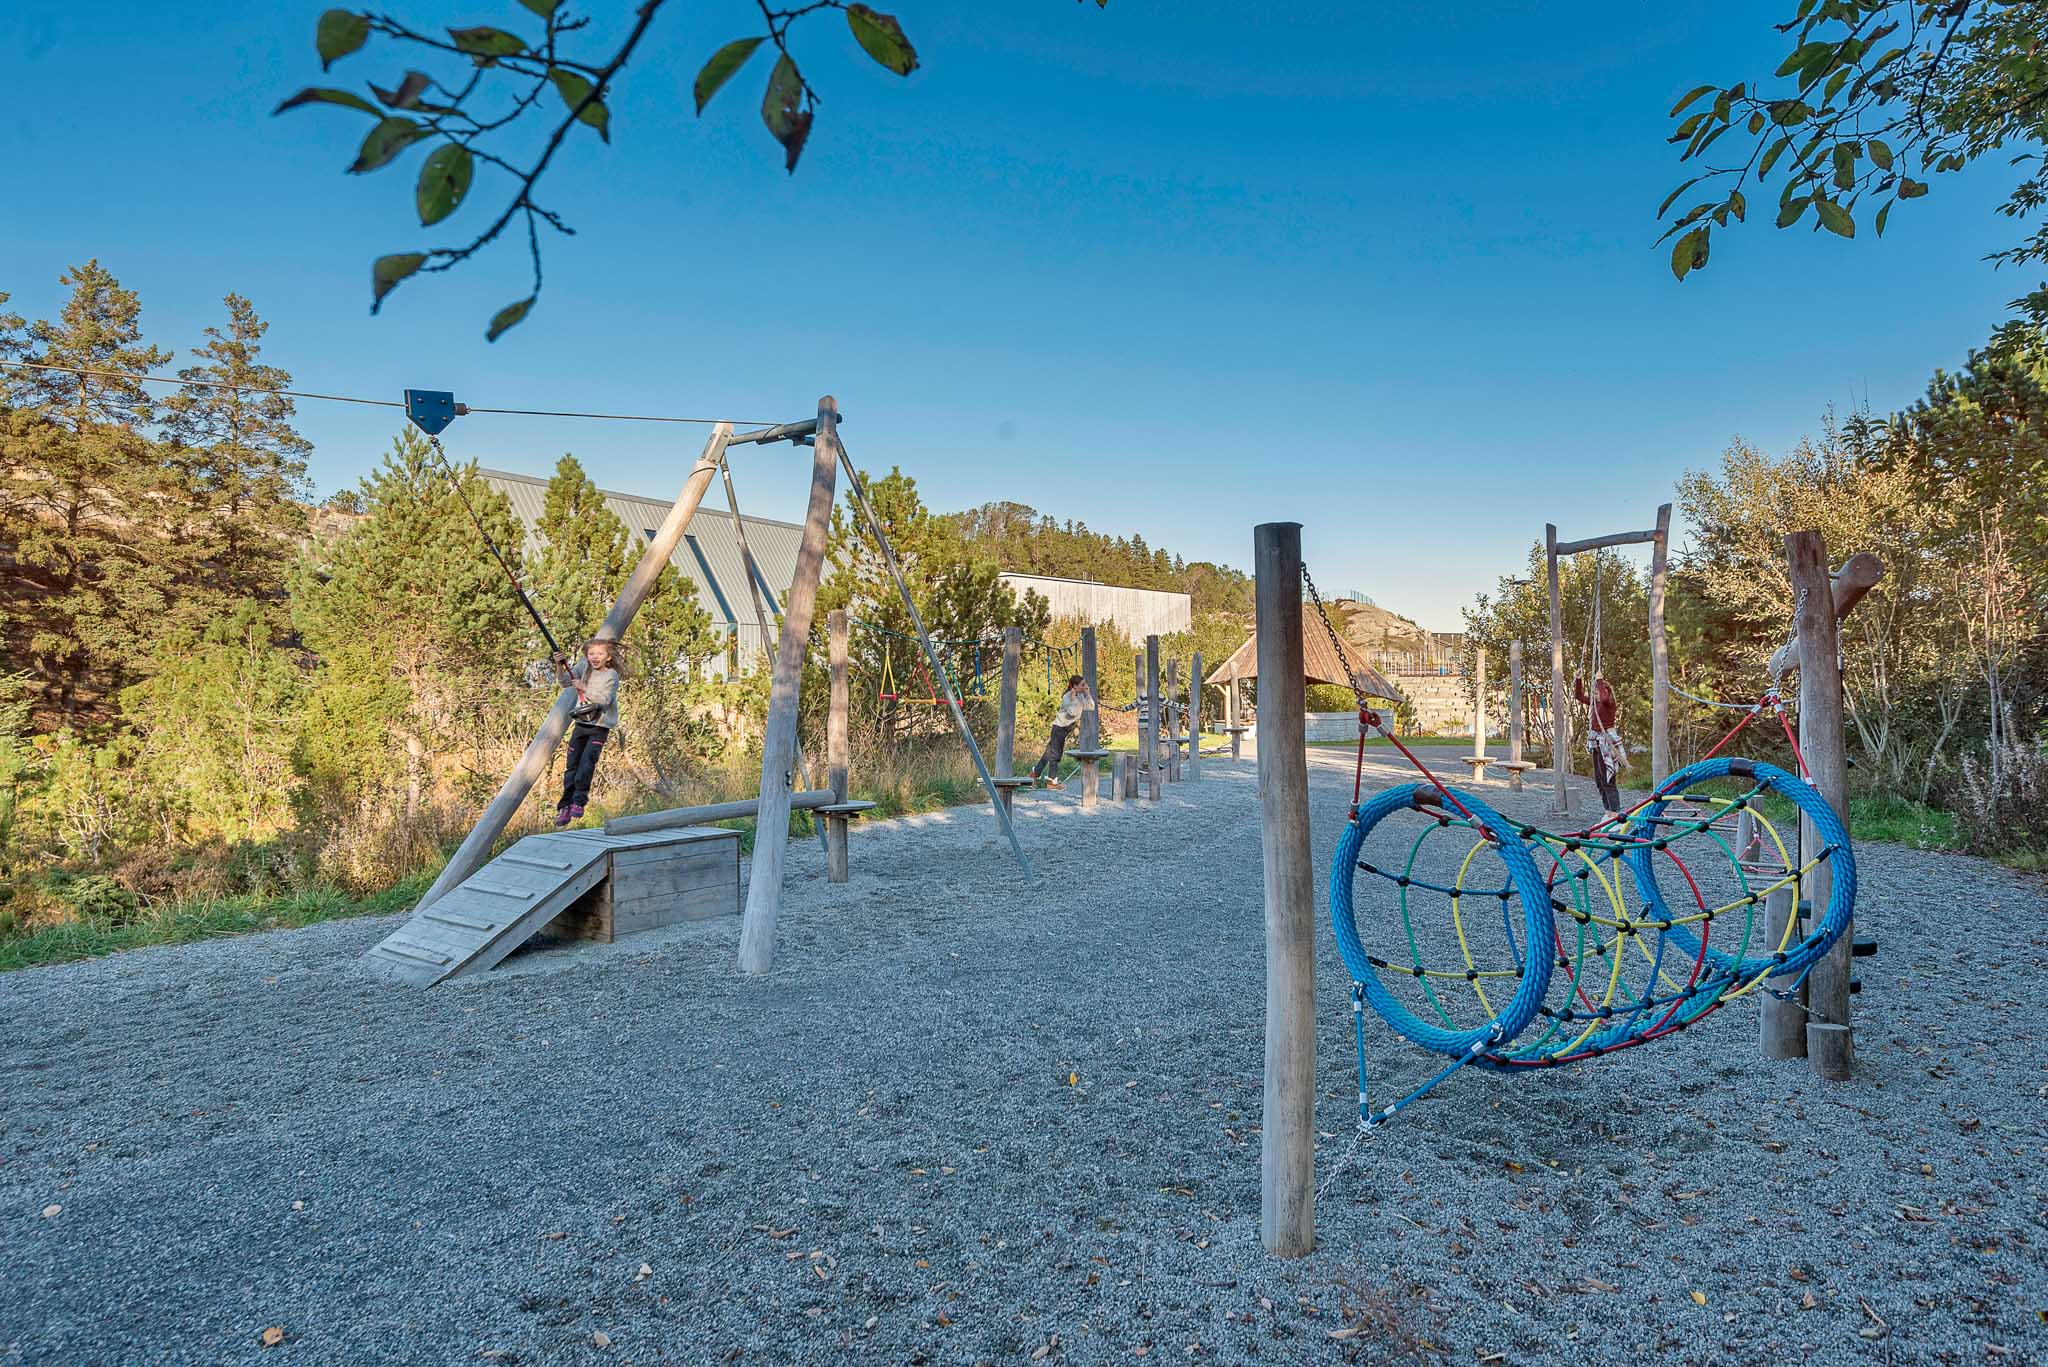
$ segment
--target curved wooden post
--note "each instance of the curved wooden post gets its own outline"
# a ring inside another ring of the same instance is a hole
[[[835,492],[838,457],[836,402],[829,395],[819,400],[811,492],[792,583],[785,597],[783,625],[774,661],[764,744],[757,825],[738,959],[741,972],[760,975],[772,967],[785,862],[802,667],[818,589]]]
[[[1183,710],[1179,702],[1178,661],[1169,660],[1166,664],[1164,692],[1165,736],[1167,752],[1166,775],[1169,782],[1178,782],[1182,780],[1181,721]]]
[[[1315,886],[1310,853],[1299,523],[1268,523],[1255,528],[1256,624],[1261,708],[1257,762],[1261,804],[1267,983],[1263,1094],[1261,1236],[1266,1251],[1282,1257],[1301,1257],[1314,1250],[1315,1060]]]

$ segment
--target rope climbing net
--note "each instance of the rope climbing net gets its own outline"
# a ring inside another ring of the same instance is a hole
[[[1755,992],[1795,1001],[1804,979],[1851,922],[1857,886],[1849,833],[1822,794],[1800,776],[1764,762],[1718,754],[1751,720],[1774,711],[1771,698],[1750,709],[1708,757],[1675,773],[1621,818],[1578,831],[1554,832],[1504,815],[1470,792],[1447,787],[1412,754],[1361,696],[1358,767],[1351,813],[1330,865],[1329,906],[1338,950],[1352,978],[1361,1130],[1378,1127],[1466,1066],[1508,1073],[1583,1062],[1664,1038]],[[1401,1037],[1446,1058],[1445,1066],[1411,1092],[1376,1107],[1367,1096],[1367,1008]],[[1373,731],[1387,736],[1422,776],[1362,800],[1365,739]],[[1824,864],[1831,870],[1825,908],[1802,920],[1811,875]],[[1818,846],[1801,854],[1796,818],[1810,821]],[[1787,908],[1775,935],[1766,909],[1775,901]]]

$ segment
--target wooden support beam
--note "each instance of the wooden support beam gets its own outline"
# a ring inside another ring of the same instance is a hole
[[[1768,977],[1760,994],[1760,1045],[1761,1055],[1768,1060],[1782,1060],[1805,1057],[1808,1051],[1803,987],[1793,1001],[1772,995],[1772,991],[1789,991],[1798,975],[1786,974]],[[1765,900],[1766,936],[1761,949],[1773,953],[1781,947],[1798,943],[1801,935],[1793,928],[1788,942],[1787,931],[1796,916],[1794,890],[1790,885],[1772,890]]]
[[[1202,720],[1203,662],[1201,653],[1198,649],[1192,654],[1187,713],[1189,744],[1185,764],[1185,778],[1189,781],[1198,781],[1200,776]]]
[[[1166,778],[1172,782],[1180,782],[1182,778],[1181,727],[1182,709],[1179,702],[1178,662],[1169,660],[1166,665],[1164,696],[1166,759]]]
[[[1555,554],[1562,556],[1632,544],[1655,542],[1659,534],[1657,528],[1643,531],[1618,533],[1555,544]]]
[[[1080,642],[1083,680],[1090,700],[1090,708],[1083,713],[1078,732],[1081,739],[1080,749],[1091,754],[1100,750],[1099,694],[1097,688],[1097,644],[1095,628],[1085,627],[1081,629]],[[1099,759],[1088,758],[1081,761],[1082,794],[1080,803],[1084,809],[1094,808],[1099,800]]]
[[[842,608],[828,613],[828,642],[830,677],[827,734],[828,786],[837,804],[848,801],[850,760],[849,731],[850,700],[848,667],[849,649],[848,613]],[[847,883],[849,876],[848,821],[843,814],[826,817],[828,868],[828,882]]]
[[[468,878],[489,859],[491,849],[534,786],[546,772],[568,724],[576,693],[564,688],[507,779],[415,909],[423,909]],[[621,640],[677,547],[718,469],[731,433],[730,424],[715,424],[698,460],[686,478],[674,504],[649,543],[597,634]]]
[[[1016,713],[1021,657],[1021,627],[1009,626],[1003,631],[1003,655],[999,696],[999,708],[995,763],[995,777],[1006,780],[1014,777],[1014,751],[1016,731]],[[998,784],[999,799],[1007,810],[1012,807],[1014,788]]]
[[[712,824],[719,821],[758,817],[760,810],[760,798],[745,798],[726,802],[700,805],[614,818],[604,824],[603,831],[608,836],[644,834],[650,832]],[[830,789],[819,789],[791,795],[789,810],[813,811],[834,804],[835,796]]]
[[[1838,622],[1823,538],[1818,531],[1798,531],[1787,536],[1788,569],[1795,598],[1799,664],[1799,739],[1811,781],[1847,826],[1847,764],[1838,645]],[[1846,927],[1840,940],[1808,975],[1809,1012],[1808,1057],[1815,1075],[1830,1081],[1846,1081],[1854,1070],[1853,1043],[1850,1031],[1850,988],[1853,927]],[[1824,861],[1804,877],[1802,892],[1814,908],[1816,923],[1826,907],[1832,888],[1832,865]],[[1815,856],[1822,844],[1810,821],[1800,819],[1801,865]]]
[[[1844,619],[1883,577],[1886,568],[1876,555],[1864,552],[1851,556],[1829,579],[1836,623]],[[1799,641],[1796,629],[1770,659],[1769,671],[1774,681],[1781,680],[1784,675],[1799,667],[1800,659]]]
[[[792,582],[785,595],[783,624],[772,672],[768,712],[764,729],[759,811],[738,956],[739,970],[750,975],[766,973],[773,965],[787,848],[787,826],[791,803],[802,668],[820,581],[835,492],[839,450],[835,429],[837,404],[829,394],[819,400],[812,483]]]
[[[1241,738],[1239,680],[1234,676],[1225,683],[1225,729],[1230,738],[1231,756],[1233,761],[1241,761]]]
[[[1283,1257],[1303,1257],[1314,1250],[1315,1082],[1315,883],[1310,855],[1299,523],[1268,523],[1255,528],[1255,601],[1261,708],[1258,762],[1261,809],[1267,981],[1263,1093],[1261,1237],[1267,1252]]]
[[[1668,575],[1669,532],[1672,507],[1668,502],[1658,508],[1653,543],[1648,602],[1652,681],[1652,730],[1651,743],[1653,784],[1661,784],[1671,771],[1669,652],[1665,618]]]
[[[1558,564],[1560,549],[1555,525],[1546,524],[1546,560],[1551,654],[1550,705],[1551,713],[1553,786],[1551,813],[1555,818],[1569,815],[1570,736],[1565,687],[1561,597]]]
[[[1156,802],[1161,799],[1162,769],[1160,746],[1165,719],[1161,685],[1159,636],[1147,635],[1145,650],[1145,690],[1148,703],[1140,712],[1146,719],[1143,760],[1147,800]]]
[[[1486,755],[1487,734],[1486,715],[1487,653],[1485,646],[1475,647],[1473,731],[1474,739],[1474,759],[1483,759]]]
[[[915,630],[933,679],[944,689],[944,698],[958,734],[970,755],[999,824],[1026,878],[1037,876],[1016,835],[1008,808],[999,799],[998,792],[979,745],[967,724],[951,674],[943,665],[905,580],[900,565],[886,531],[871,504],[857,469],[847,462],[848,491],[873,536]]]
[[[1518,638],[1510,642],[1510,699],[1508,727],[1510,790],[1519,793],[1523,788],[1522,751],[1524,734],[1522,641]]]

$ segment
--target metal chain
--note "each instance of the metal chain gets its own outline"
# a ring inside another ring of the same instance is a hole
[[[1303,562],[1301,571],[1303,582],[1312,603],[1329,639],[1336,660],[1345,671],[1360,710],[1369,710],[1369,701],[1356,675],[1351,669],[1337,631],[1310,574],[1307,564]]]

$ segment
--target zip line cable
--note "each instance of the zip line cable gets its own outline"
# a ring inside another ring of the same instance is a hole
[[[141,383],[197,386],[241,392],[272,394],[295,398],[388,407],[405,408],[404,402],[207,380],[194,380],[35,362],[0,360],[0,366],[21,370],[55,372]],[[722,422],[749,427],[771,427],[778,424],[764,420],[703,418],[547,410],[529,410],[468,406],[469,413],[660,423],[711,425]]]
[[[550,648],[551,657],[561,657],[564,653],[521,583],[518,575],[499,548],[464,493],[461,479],[449,462],[437,435],[429,434],[427,439],[451,486],[490,553],[501,567],[519,599]]]

